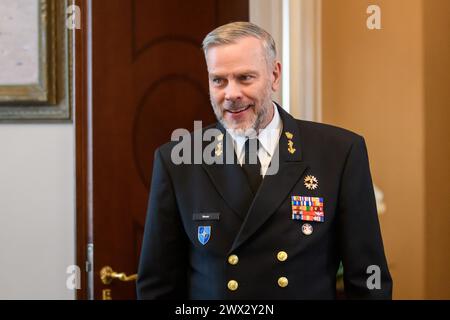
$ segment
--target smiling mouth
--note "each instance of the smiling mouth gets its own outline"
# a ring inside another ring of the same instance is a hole
[[[249,105],[245,107],[237,110],[225,110],[227,111],[234,114],[238,114],[243,112],[247,110],[254,105]]]

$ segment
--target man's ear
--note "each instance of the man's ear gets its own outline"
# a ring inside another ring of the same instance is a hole
[[[281,65],[280,61],[275,61],[271,75],[272,79],[272,89],[274,92],[278,91],[280,85],[281,79]]]

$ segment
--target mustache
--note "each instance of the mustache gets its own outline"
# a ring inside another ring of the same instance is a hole
[[[246,103],[238,101],[233,101],[235,102],[225,102],[223,105],[223,109],[227,110],[228,111],[235,111],[247,108],[247,107],[251,107],[255,105],[253,102],[250,102]]]

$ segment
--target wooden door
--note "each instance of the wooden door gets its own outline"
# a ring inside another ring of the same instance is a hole
[[[193,120],[202,120],[204,125],[215,121],[209,101],[207,75],[201,44],[203,37],[215,27],[228,22],[248,20],[248,0],[80,0],[79,4],[91,14],[83,13],[83,23],[91,22],[91,28],[81,28],[79,45],[76,50],[78,62],[76,76],[83,79],[76,79],[77,127],[77,162],[78,264],[82,266],[88,257],[87,244],[93,244],[93,262],[94,298],[131,299],[136,298],[134,281],[124,282],[114,279],[108,286],[100,280],[100,270],[108,265],[115,271],[131,275],[136,273],[144,227],[154,151],[160,145],[170,140],[171,132],[177,128],[193,129]],[[87,277],[83,277],[79,298],[86,298]],[[92,72],[88,73],[90,63]]]

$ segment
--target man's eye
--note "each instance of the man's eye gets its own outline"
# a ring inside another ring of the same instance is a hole
[[[212,81],[214,84],[219,85],[223,83],[223,79],[218,78],[214,78]]]
[[[248,81],[252,79],[253,77],[249,75],[244,75],[240,77],[241,81]]]

